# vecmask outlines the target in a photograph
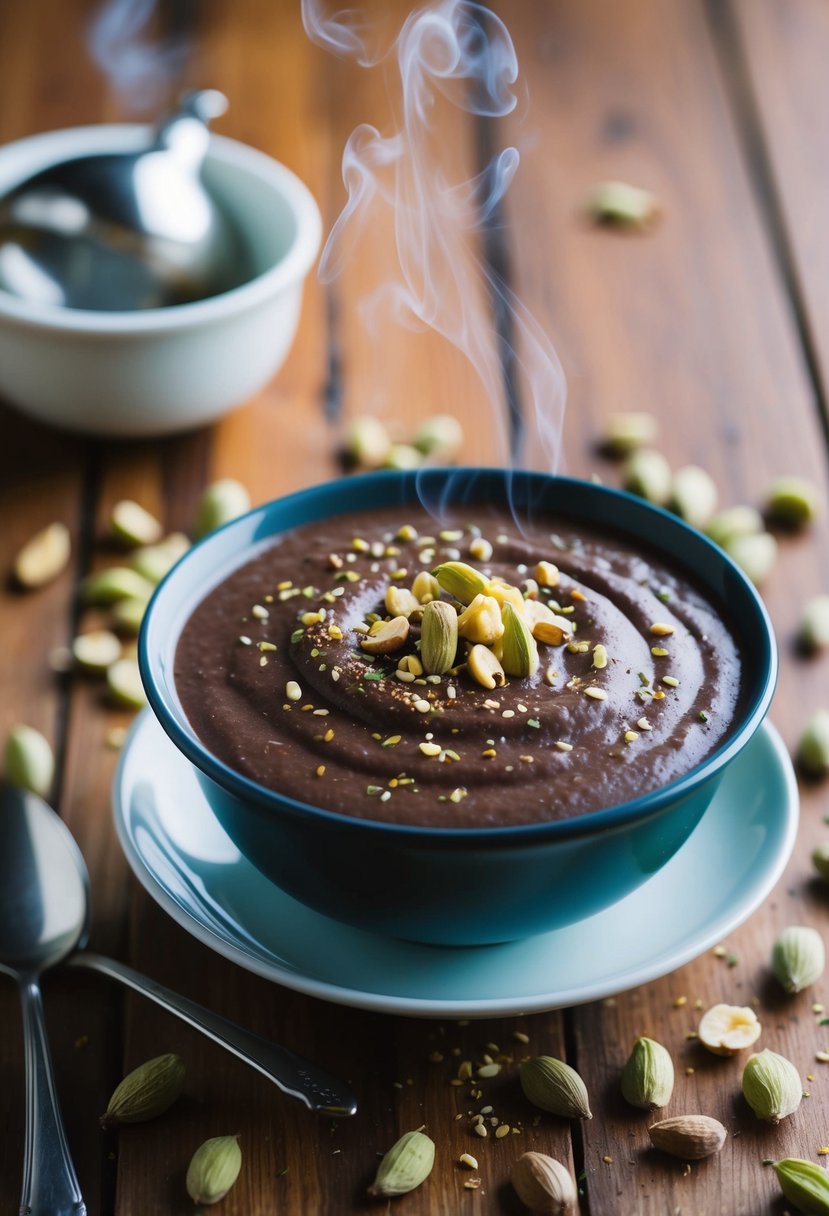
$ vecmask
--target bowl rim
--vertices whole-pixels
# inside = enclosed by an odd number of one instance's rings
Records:
[[[408,471],[381,471],[327,481],[263,503],[196,542],[159,584],[150,600],[139,635],[138,661],[149,705],[169,738],[196,768],[255,812],[283,810],[352,830],[391,835],[400,840],[409,836],[422,844],[430,840],[459,844],[508,843],[519,847],[540,840],[569,839],[603,830],[615,830],[655,817],[717,776],[753,737],[768,712],[776,686],[779,663],[774,631],[767,609],[755,587],[724,550],[676,515],[631,493],[582,479],[532,471],[478,466]],[[175,595],[189,557],[237,531],[249,530],[256,521],[264,522],[274,513],[312,502],[346,485],[350,488],[349,506],[328,514],[345,514],[360,502],[362,485],[402,485],[407,492],[423,478],[457,476],[473,478],[495,474],[508,484],[513,477],[527,478],[529,482],[557,482],[563,487],[608,497],[609,507],[623,503],[631,509],[655,516],[702,545],[740,587],[755,616],[763,642],[763,653],[751,652],[751,660],[760,673],[755,697],[744,707],[738,726],[703,761],[664,786],[621,803],[561,819],[485,827],[447,827],[398,823],[354,816],[306,803],[255,782],[213,755],[164,692],[164,681],[156,678],[153,633],[156,613],[167,598]],[[210,584],[210,591],[248,559],[237,552],[232,570],[225,561],[221,577]],[[285,529],[272,527],[256,535],[257,547]]]
[[[237,140],[211,132],[206,161],[247,170],[284,199],[293,214],[297,230],[289,248],[280,260],[241,285],[201,300],[160,308],[117,311],[77,309],[29,301],[0,289],[0,317],[12,322],[60,334],[118,335],[163,334],[201,326],[244,312],[305,278],[316,257],[322,237],[322,220],[319,208],[310,190],[292,170],[269,155]],[[141,147],[154,127],[143,124],[107,123],[46,131],[0,145],[0,176],[8,160],[23,150],[49,149],[51,154],[43,158],[43,167],[80,154]]]

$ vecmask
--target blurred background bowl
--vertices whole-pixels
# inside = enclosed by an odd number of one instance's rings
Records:
[[[233,140],[212,135],[203,172],[205,186],[235,222],[253,273],[241,286],[209,298],[170,307],[121,312],[97,312],[29,302],[0,289],[0,394],[18,409],[42,421],[70,430],[120,437],[162,435],[206,424],[250,398],[268,383],[286,358],[298,324],[304,280],[316,258],[321,236],[320,212],[309,190],[289,169],[261,152]],[[149,128],[136,125],[103,125],[46,132],[0,147],[0,197],[37,171],[62,160],[94,153],[140,149],[149,137]]]
[[[316,486],[261,507],[212,534],[191,549],[158,589],[146,614],[140,642],[140,664],[151,707],[169,737],[194,768],[214,813],[244,856],[295,898],[337,919],[394,936],[441,944],[481,944],[520,938],[572,923],[614,904],[658,871],[688,838],[709,805],[725,771],[755,735],[769,707],[777,673],[776,647],[768,616],[755,589],[722,550],[674,516],[631,495],[591,483],[542,474],[491,469],[375,473]],[[655,554],[705,592],[733,630],[743,659],[744,692],[731,732],[705,761],[669,784],[623,804],[569,818],[511,827],[446,829],[374,822],[308,806],[259,785],[220,762],[197,737],[181,706],[174,680],[176,646],[185,621],[209,591],[280,533],[309,522],[360,510],[411,504],[420,499],[433,504],[513,503],[520,519],[540,512],[616,535]]]

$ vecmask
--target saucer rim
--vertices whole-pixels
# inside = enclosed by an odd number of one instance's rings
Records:
[[[265,961],[209,928],[197,914],[174,898],[148,865],[129,832],[122,794],[125,770],[130,753],[141,733],[154,725],[164,734],[150,709],[144,709],[133,724],[122,751],[112,785],[111,798],[113,819],[120,844],[131,870],[147,893],[173,920],[203,944],[230,961],[274,983],[314,998],[369,1011],[408,1016],[441,1017],[490,1017],[515,1016],[565,1008],[612,996],[665,976],[704,953],[736,929],[762,904],[782,875],[793,850],[799,822],[799,793],[791,759],[778,730],[766,718],[752,743],[765,742],[782,778],[787,793],[779,811],[780,844],[772,858],[761,852],[754,866],[761,872],[743,879],[742,887],[750,881],[750,888],[679,950],[663,949],[658,955],[610,975],[585,982],[572,989],[512,997],[463,999],[405,996],[349,987],[303,974],[284,961]],[[567,933],[568,926],[539,936],[539,940]],[[617,912],[625,898],[612,906]],[[243,857],[239,863],[254,869]],[[477,952],[497,947],[475,947]],[[596,913],[597,919],[611,910]],[[692,836],[683,848],[693,843]]]

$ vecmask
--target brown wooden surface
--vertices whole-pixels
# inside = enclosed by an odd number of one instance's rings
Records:
[[[826,834],[827,786],[803,786],[801,829],[795,855],[773,895],[726,944],[736,966],[709,954],[652,984],[579,1009],[463,1024],[374,1015],[302,997],[223,961],[174,924],[130,877],[110,823],[109,788],[117,756],[104,745],[109,728],[124,721],[92,683],[53,677],[48,652],[72,636],[76,617],[74,589],[85,568],[112,560],[104,541],[110,505],[129,495],[160,515],[168,529],[188,529],[201,488],[216,476],[239,476],[256,502],[335,475],[344,419],[371,408],[405,431],[431,411],[449,409],[464,421],[470,460],[502,460],[506,415],[483,406],[477,373],[431,335],[368,334],[357,311],[389,261],[390,229],[381,222],[359,258],[330,289],[309,280],[300,330],[286,366],[260,396],[211,429],[166,441],[112,444],[59,436],[2,408],[0,562],[6,571],[23,539],[54,517],[67,521],[75,539],[74,565],[56,584],[25,597],[5,586],[0,599],[1,729],[26,720],[52,738],[61,759],[54,796],[88,860],[93,896],[92,944],[263,1034],[286,1042],[354,1082],[360,1114],[333,1126],[282,1096],[267,1082],[153,1006],[91,975],[50,975],[45,986],[53,1048],[70,1139],[91,1214],[130,1216],[190,1210],[182,1181],[190,1153],[207,1135],[241,1133],[244,1169],[221,1212],[348,1213],[373,1209],[364,1197],[377,1157],[402,1132],[425,1123],[438,1145],[438,1162],[426,1186],[395,1204],[413,1214],[518,1213],[508,1182],[509,1163],[527,1147],[548,1151],[584,1173],[582,1213],[771,1215],[785,1210],[764,1158],[793,1154],[814,1160],[829,1141],[829,1071],[813,1057],[829,1040],[811,1007],[829,994],[826,983],[783,1001],[768,982],[769,945],[786,923],[828,928],[826,892],[812,880],[808,852]],[[528,93],[516,113],[485,132],[470,116],[440,111],[442,147],[457,172],[477,170],[484,145],[513,141],[523,161],[486,252],[504,257],[512,285],[553,339],[569,378],[564,464],[568,472],[617,479],[617,469],[594,454],[604,415],[613,409],[646,408],[661,419],[660,445],[673,465],[700,463],[715,476],[724,503],[760,502],[773,475],[800,471],[820,485],[824,516],[806,536],[782,538],[779,562],[764,592],[777,629],[783,669],[771,717],[791,747],[811,710],[828,702],[829,656],[803,661],[793,645],[801,604],[829,584],[826,439],[818,411],[825,394],[829,238],[824,233],[829,33],[821,1],[706,3],[702,1],[502,0]],[[227,91],[232,108],[217,128],[280,158],[303,177],[321,203],[326,231],[343,203],[339,160],[346,137],[360,120],[387,129],[393,119],[381,76],[333,60],[306,39],[294,2],[200,5],[183,84],[209,83]],[[0,7],[0,141],[52,127],[129,116],[82,50],[91,5],[36,3]],[[535,1127],[509,1066],[484,1094],[522,1134],[483,1142],[457,1114],[481,1105],[448,1083],[458,1057],[476,1059],[493,1042],[510,1055],[543,1052],[568,1058],[585,1076],[593,1099],[594,1120],[576,1129],[545,1115]],[[689,1037],[702,1009],[719,1000],[750,1004],[756,997],[766,1045],[790,1056],[812,1095],[780,1129],[759,1127],[739,1097],[740,1062],[705,1057]],[[647,1150],[646,1123],[618,1098],[618,1072],[636,1035],[662,1040],[677,1060],[677,1087],[668,1113],[705,1112],[723,1119],[731,1134],[720,1156],[690,1169]],[[181,1052],[189,1069],[185,1098],[163,1120],[104,1136],[96,1122],[117,1080],[135,1063],[167,1049]],[[17,1211],[22,1147],[22,1075],[16,995],[8,982],[0,986],[0,1216]],[[609,176],[652,187],[665,205],[661,225],[645,237],[589,228],[579,214],[586,189]],[[467,1192],[456,1158],[465,1150],[479,1158],[482,1188]]]

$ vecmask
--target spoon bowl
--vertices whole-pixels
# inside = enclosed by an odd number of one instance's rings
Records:
[[[92,153],[61,160],[36,172],[0,199],[0,287],[31,302],[88,310],[117,311],[163,307],[205,298],[236,287],[252,274],[231,218],[204,185],[201,172],[209,141],[208,120],[224,112],[228,102],[216,89],[186,92],[175,112],[162,122],[148,142],[139,149]]]

